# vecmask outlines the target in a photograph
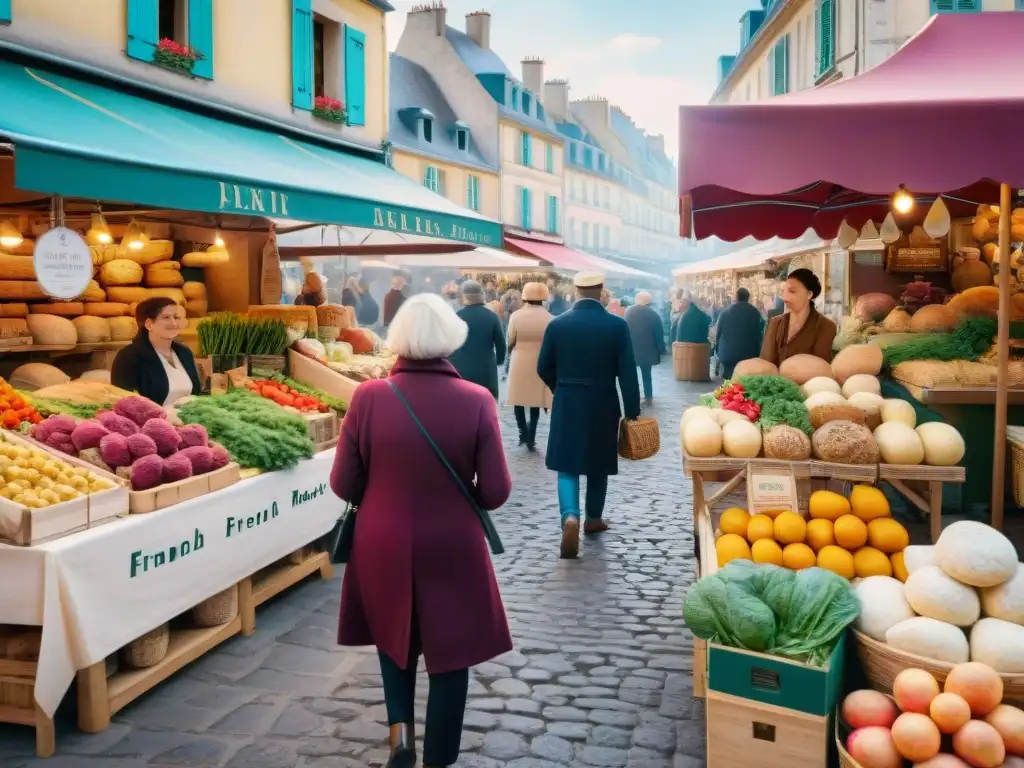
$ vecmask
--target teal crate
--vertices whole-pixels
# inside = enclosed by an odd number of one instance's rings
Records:
[[[837,705],[843,689],[845,661],[846,634],[845,630],[825,668],[819,668],[777,657],[708,643],[708,690],[822,717],[830,716]]]

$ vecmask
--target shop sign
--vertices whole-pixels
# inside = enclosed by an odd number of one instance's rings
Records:
[[[242,213],[253,214],[267,213],[286,217],[290,215],[288,209],[289,196],[281,192],[244,185],[219,182],[219,209]]]
[[[909,236],[905,235],[888,247],[886,268],[887,272],[909,272],[913,273],[946,271],[948,267],[948,242],[931,238],[920,227],[916,227]]]
[[[78,233],[65,227],[55,227],[38,238],[33,253],[33,261],[36,277],[42,289],[48,296],[58,299],[72,299],[80,295],[86,290],[93,275],[93,266],[91,253],[87,244]]]
[[[447,223],[424,216],[404,213],[382,206],[374,207],[374,218],[373,227],[395,232],[441,238],[445,238],[486,245],[492,245],[492,238],[453,222]]]
[[[777,513],[781,511],[794,511],[799,509],[795,477],[791,469],[780,467],[759,467],[753,464],[748,464],[747,474],[748,510],[751,515],[762,513]]]

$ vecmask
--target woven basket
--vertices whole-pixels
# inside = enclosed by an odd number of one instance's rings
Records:
[[[191,612],[193,624],[197,627],[202,628],[219,626],[229,623],[238,613],[238,593],[237,584],[232,586],[195,606]]]
[[[960,368],[954,363],[935,361],[909,361],[895,365],[892,370],[892,378],[902,383],[927,388],[954,386],[958,383],[957,376]]]
[[[41,630],[29,629],[28,630],[11,632],[0,638],[0,658],[13,661],[26,661],[30,662],[38,660],[41,643]]]
[[[862,766],[853,759],[845,749],[843,741],[840,735],[839,717],[837,714],[835,726],[835,744],[839,759],[839,764],[840,768],[862,768]]]
[[[249,356],[248,360],[250,376],[256,376],[261,373],[265,374],[274,373],[285,373],[287,359],[285,356],[269,355],[259,355],[257,356]]]
[[[1024,427],[1007,426],[1007,439],[1010,448],[1011,478],[1014,503],[1018,507],[1024,506]]]
[[[1015,360],[1009,362],[1007,366],[1008,374],[1008,386],[1013,387],[1019,387],[1024,386],[1024,361]]]
[[[966,387],[991,387],[995,385],[998,373],[997,367],[981,363],[965,361],[958,362],[959,371],[957,377],[958,382]]]
[[[170,631],[169,624],[164,624],[128,644],[122,650],[123,659],[126,665],[133,668],[140,669],[151,667],[157,664],[165,658],[169,649]]]
[[[622,420],[620,424],[618,451],[620,457],[629,460],[644,460],[657,454],[660,449],[660,429],[656,419],[649,417],[641,417],[634,421]]]
[[[856,641],[858,656],[871,687],[888,694],[892,694],[892,686],[896,676],[902,671],[909,668],[918,668],[929,671],[942,686],[948,674],[955,665],[922,657],[899,650],[873,639],[853,629],[853,635]],[[1020,706],[1024,701],[1024,674],[1009,674],[999,674],[1003,682],[1004,690],[1003,702]]]
[[[318,338],[321,343],[325,344],[337,341],[339,335],[341,330],[340,327],[334,326],[318,326]]]
[[[673,360],[673,373],[677,381],[710,381],[710,344],[674,342],[672,346]]]

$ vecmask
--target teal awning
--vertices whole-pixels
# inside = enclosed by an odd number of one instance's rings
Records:
[[[266,131],[195,113],[38,68],[0,60],[0,133],[15,144],[15,181],[19,188],[38,192],[212,213],[252,215],[379,229],[501,247],[501,226],[453,203],[378,162]]]

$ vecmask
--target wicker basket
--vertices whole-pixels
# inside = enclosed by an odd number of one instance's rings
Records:
[[[987,388],[995,385],[998,373],[998,367],[977,362],[963,361],[958,361],[959,371],[957,377],[958,382],[965,387],[978,387]]]
[[[622,420],[620,424],[618,450],[619,456],[628,460],[644,460],[657,454],[660,449],[660,429],[656,419],[649,417],[642,417],[634,421]]]
[[[165,658],[169,649],[170,631],[169,624],[164,624],[128,644],[122,650],[123,659],[126,665],[133,668],[140,669],[151,667],[157,664]]]
[[[250,376],[258,376],[262,374],[279,373],[285,373],[287,357],[280,355],[259,355],[257,356],[249,356],[248,360]]]
[[[1024,427],[1009,426],[1006,428],[1007,434],[1007,439],[1010,449],[1012,491],[1014,502],[1017,507],[1024,507]]]
[[[941,685],[955,665],[922,657],[899,650],[871,638],[853,629],[853,635],[856,641],[858,656],[871,687],[891,695],[894,678],[902,671],[909,668],[923,669],[931,673]],[[1024,703],[1024,674],[1010,674],[1000,673],[1004,688],[1003,702],[1019,706]]]
[[[192,621],[195,626],[201,628],[220,626],[229,623],[238,613],[239,606],[237,585],[233,585],[227,589],[207,599],[196,606],[191,611]]]
[[[33,662],[38,660],[41,643],[41,630],[33,629],[23,629],[25,630],[7,632],[0,639],[0,658],[7,660]]]
[[[674,377],[678,381],[710,381],[710,344],[676,342],[672,345]]]
[[[838,755],[840,768],[862,768],[862,766],[853,759],[845,749],[844,743],[840,735],[840,728],[839,717],[837,714],[835,726],[835,744]]]

